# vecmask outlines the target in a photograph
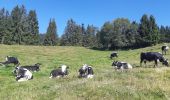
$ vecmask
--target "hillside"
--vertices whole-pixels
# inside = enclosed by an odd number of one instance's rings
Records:
[[[118,51],[119,56],[116,60],[128,62],[133,65],[134,68],[131,70],[122,72],[114,70],[111,65],[113,60],[109,60],[109,56],[112,51],[101,51],[93,50],[81,47],[75,47],[63,46],[65,47],[58,46],[54,47],[50,46],[49,47],[41,46],[29,46],[7,45],[0,45],[0,61],[4,61],[7,55],[12,56],[18,57],[21,65],[31,65],[37,63],[42,63],[40,72],[33,73],[34,79],[29,81],[23,82],[16,82],[14,77],[12,73],[14,66],[10,65],[6,67],[0,66],[0,99],[5,100],[60,100],[81,100],[85,99],[90,100],[111,100],[115,99],[120,100],[135,100],[140,99],[145,100],[170,99],[170,68],[168,67],[162,66],[162,64],[159,64],[159,68],[153,68],[153,62],[147,63],[147,67],[140,67],[140,61],[139,56],[141,52],[151,51],[155,51],[160,52],[161,44],[155,46],[139,49],[123,51]],[[69,75],[62,79],[49,79],[49,74],[51,70],[56,68],[63,64],[69,65]],[[95,75],[94,79],[81,79],[77,78],[78,69],[83,65],[81,64],[88,64],[93,66]],[[170,58],[170,52],[167,53],[169,54],[164,57],[166,58]]]

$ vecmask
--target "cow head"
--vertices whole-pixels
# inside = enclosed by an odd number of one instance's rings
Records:
[[[40,69],[40,65],[42,64],[38,63],[36,65],[35,63],[36,71],[39,71]]]
[[[79,69],[79,73],[78,77],[81,78],[92,78],[93,76],[93,71],[92,67],[87,65],[88,64],[83,64],[83,66]]]
[[[62,69],[60,70],[66,75],[68,75],[68,71],[69,67],[65,65],[60,66],[62,67],[58,67]]]
[[[86,75],[86,70],[83,69],[83,67],[79,69],[79,77],[78,75],[79,78],[87,76]]]
[[[112,64],[112,66],[117,66],[118,61],[114,61]]]
[[[169,66],[169,64],[168,59],[166,59],[161,63],[164,64],[162,65]]]
[[[82,69],[85,70],[87,69],[88,65],[87,64],[83,64]]]
[[[25,72],[28,70],[25,69],[20,67],[16,67],[16,81],[17,81],[25,76]]]
[[[79,77],[78,75],[79,78],[86,77],[87,72],[86,74],[88,67],[88,65],[87,64],[83,64],[83,65],[79,70]]]
[[[13,71],[12,73],[15,75],[17,75],[18,71],[19,71],[20,67],[18,64]]]
[[[5,60],[8,61],[9,56],[6,56]]]

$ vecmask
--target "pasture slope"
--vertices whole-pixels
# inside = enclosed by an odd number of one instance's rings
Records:
[[[139,64],[140,61],[139,56],[141,52],[151,51],[155,51],[160,52],[160,47],[164,44],[160,44],[155,46],[139,49],[122,51],[118,51],[119,55],[117,59],[123,61],[128,62],[133,65],[133,69],[129,71],[119,72],[121,71],[115,71],[111,66],[113,60],[109,60],[109,55],[112,51],[101,51],[93,50],[81,47],[71,47],[67,46],[63,47],[59,46],[54,47],[50,46],[49,47],[41,46],[29,46],[7,45],[0,45],[0,61],[4,61],[4,57],[8,55],[18,57],[22,65],[28,65],[36,63],[42,63],[40,72],[33,73],[35,79],[25,82],[16,82],[14,77],[12,73],[14,66],[9,64],[7,67],[0,66],[0,100],[163,100],[170,99],[170,67],[166,67],[159,63],[159,68],[153,68],[153,63],[148,63],[146,68],[144,67],[140,67]],[[49,79],[49,74],[51,70],[58,67],[63,64],[70,66],[69,72],[69,76],[62,79]],[[77,78],[78,69],[85,63],[93,66],[95,75],[94,79],[81,79]],[[170,52],[167,53],[169,54],[164,57],[170,58]]]

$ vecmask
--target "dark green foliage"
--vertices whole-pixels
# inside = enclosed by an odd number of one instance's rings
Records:
[[[137,28],[138,30],[138,26],[135,22],[131,23],[130,22],[128,19],[120,18],[117,19],[112,22],[106,22],[101,29],[101,30],[97,35],[98,39],[100,43],[98,44],[102,44],[100,46],[100,48],[111,49],[115,49],[126,48],[133,47],[135,44],[137,40],[136,37],[138,35]]]
[[[81,26],[76,24],[73,20],[74,19],[70,19],[69,21],[68,19],[67,25],[65,29],[65,31],[61,38],[60,45],[68,45],[77,46],[81,46],[82,44],[82,27]]]
[[[0,12],[0,42],[3,44],[19,44],[38,45],[39,43],[39,31],[38,22],[36,14],[36,12],[31,10],[28,15],[26,9],[23,5],[21,7],[17,6],[12,9],[11,14],[7,11],[4,10],[6,9],[1,9]]]
[[[158,43],[160,39],[159,34],[158,26],[156,24],[155,18],[151,15],[148,19],[148,17],[145,13],[142,17],[140,22],[141,22],[139,26],[139,30],[138,30],[140,34],[141,40],[140,38],[142,46],[147,46],[154,45]]]
[[[155,19],[152,15],[148,18],[149,17],[145,14],[141,17],[140,24],[139,24],[135,22],[130,23],[130,22],[128,19],[120,18],[117,19],[112,22],[106,22],[102,27],[100,31],[97,35],[97,39],[99,43],[98,48],[111,49],[120,49],[144,47],[147,46],[154,45],[160,42],[161,37],[160,36],[159,29],[156,23]],[[163,35],[162,35],[163,37],[165,36]],[[163,29],[162,30],[163,32]]]
[[[88,25],[86,30],[83,25],[82,28],[82,35],[83,39],[82,42],[82,46],[87,47],[95,47],[96,45],[97,40],[96,42],[96,35],[95,37],[97,30],[97,28],[92,25]]]
[[[160,42],[170,42],[170,27],[166,26],[161,26],[160,29]]]
[[[47,29],[47,33],[46,33],[44,41],[44,45],[53,45],[53,46],[57,44],[58,37],[57,32],[57,28],[55,20],[53,18],[52,20],[50,19],[49,25]]]
[[[96,37],[97,29],[97,28],[92,25],[88,25],[86,29],[84,25],[85,24],[80,25],[76,24],[76,23],[73,19],[69,19],[71,20],[68,20],[67,25],[65,29],[65,31],[61,38],[60,43],[60,45],[64,46],[66,45],[73,46],[77,46],[92,47],[96,47],[97,43]]]
[[[86,31],[84,45],[86,47],[95,47],[97,42],[96,38],[97,28],[92,25],[88,25]]]
[[[155,45],[160,42],[170,42],[170,27],[166,26],[162,26],[159,28],[153,15],[147,16],[149,15],[144,14],[141,18],[140,23],[136,23],[135,21],[131,22],[128,19],[124,18],[118,18],[116,19],[112,22],[106,21],[99,31],[95,26],[91,25],[87,25],[87,28],[83,23],[82,25],[78,25],[73,19],[68,20],[64,33],[61,37],[60,40],[57,33],[57,27],[56,23],[54,19],[50,20],[47,30],[46,34],[40,35],[39,32],[39,28],[37,16],[35,10],[30,10],[28,14],[25,6],[21,5],[23,6],[17,6],[12,9],[11,13],[10,13],[6,10],[4,8],[0,9],[0,43],[3,44],[11,44],[34,45],[52,45],[73,46],[94,47],[100,49],[123,49],[136,48],[148,46]]]
[[[29,27],[29,31],[28,29],[29,33],[27,41],[28,40],[29,40],[28,43],[29,44],[36,45],[40,44],[40,42],[39,29],[38,22],[36,12],[34,10],[30,10],[28,17]]]
[[[112,36],[114,36],[113,33],[114,35],[113,30],[113,24],[109,23],[111,22],[107,22],[102,26],[101,31],[97,34],[99,45],[100,43],[101,48],[109,48],[109,44],[111,40]]]
[[[5,20],[6,22],[5,17],[5,9],[4,8],[0,10],[0,42],[3,43],[4,41],[5,29],[6,31],[5,24]]]

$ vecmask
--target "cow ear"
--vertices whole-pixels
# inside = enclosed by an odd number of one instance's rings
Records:
[[[67,66],[67,69],[69,69],[69,66]]]

